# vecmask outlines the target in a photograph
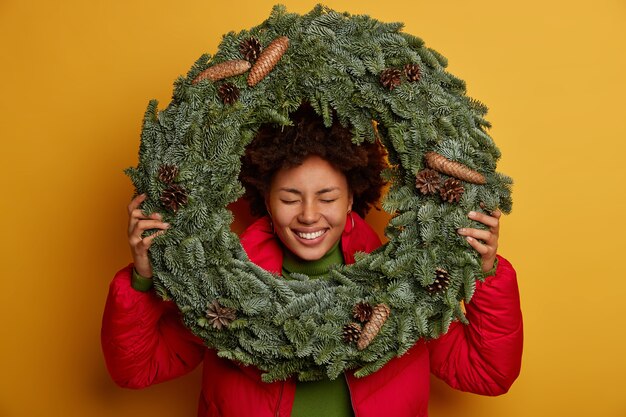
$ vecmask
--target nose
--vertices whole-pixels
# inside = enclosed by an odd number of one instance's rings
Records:
[[[312,202],[308,202],[301,205],[301,210],[298,216],[298,221],[303,224],[312,224],[316,223],[319,219],[319,211],[317,205]]]

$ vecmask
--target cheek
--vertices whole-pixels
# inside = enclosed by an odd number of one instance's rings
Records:
[[[348,208],[343,205],[337,207],[333,210],[328,212],[326,215],[327,220],[334,226],[341,227],[345,226],[346,219]]]
[[[272,216],[272,219],[275,225],[280,226],[285,226],[289,225],[292,220],[294,216],[293,210],[289,206],[274,204],[270,204],[270,208]]]

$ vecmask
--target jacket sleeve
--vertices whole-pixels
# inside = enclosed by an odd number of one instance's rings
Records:
[[[431,372],[456,389],[486,395],[499,395],[507,392],[519,374],[521,366],[523,339],[523,330],[519,296],[515,270],[507,260],[498,255],[498,265],[495,276],[487,277],[484,282],[477,282],[476,290],[472,299],[466,306],[466,314],[470,325],[464,325],[458,322],[453,323],[445,335],[426,344],[429,348]]]
[[[177,377],[194,369],[201,361],[206,349],[200,340],[183,325],[177,308],[174,303],[160,300],[153,291],[143,292],[131,288],[132,264],[117,273],[110,285],[102,321],[101,340],[104,356],[109,373],[118,385],[129,388],[141,388]]]

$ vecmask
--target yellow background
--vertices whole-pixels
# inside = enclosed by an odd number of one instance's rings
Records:
[[[0,2],[0,220],[1,285],[0,290],[0,416],[194,416],[200,383],[199,370],[186,377],[137,392],[115,387],[106,372],[99,346],[100,320],[109,280],[130,258],[126,240],[126,206],[133,189],[121,170],[136,163],[141,117],[149,99],[158,98],[162,109],[169,101],[174,78],[185,72],[202,52],[215,52],[222,33],[254,26],[267,17],[274,0],[212,2],[208,1],[29,1],[5,0]],[[454,391],[433,379],[430,416],[626,416],[626,360],[624,244],[625,137],[626,3],[618,0],[501,2],[496,0],[456,1],[327,1],[336,10],[368,14],[384,21],[405,21],[407,32],[423,37],[429,45],[449,57],[450,71],[468,82],[469,94],[490,106],[491,133],[504,155],[498,169],[515,179],[513,214],[503,219],[500,251],[517,267],[525,320],[525,347],[522,374],[507,395],[492,399]],[[302,13],[311,9],[315,1],[286,1],[289,10]]]

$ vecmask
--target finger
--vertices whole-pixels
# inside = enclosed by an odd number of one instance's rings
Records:
[[[163,217],[158,213],[153,213],[147,216],[141,209],[136,209],[132,211],[129,220],[128,235],[132,234],[135,228],[138,221],[143,220],[149,220],[149,219],[161,221]]]
[[[129,242],[132,250],[139,254],[143,254],[147,249],[146,243],[150,243],[158,233],[165,233],[166,229],[162,229],[148,236],[142,236],[143,232],[135,233],[129,238]]]
[[[130,235],[131,239],[136,242],[141,239],[143,232],[149,229],[158,229],[167,230],[170,226],[169,224],[156,220],[139,220],[136,224]]]
[[[131,201],[128,206],[128,211],[129,215],[135,210],[136,210],[143,201],[147,198],[147,194],[143,193],[138,195],[134,198]]]
[[[165,232],[165,230],[161,230],[159,231],[154,233],[150,235],[143,238],[142,241],[142,245],[146,250],[149,249],[152,244],[153,240],[157,237],[163,235]]]
[[[130,215],[130,217],[136,220],[145,220],[149,219],[162,220],[162,215],[159,213],[152,213],[148,215],[143,211],[140,209],[134,209]]]
[[[487,230],[478,229],[470,228],[462,228],[458,229],[458,233],[463,236],[467,236],[484,241],[488,245],[492,245],[495,237],[491,231]]]
[[[499,222],[499,216],[497,217],[490,216],[486,214],[474,211],[468,212],[468,217],[473,220],[477,221],[486,225],[492,228],[498,228]]]
[[[489,254],[491,250],[488,246],[482,243],[476,239],[470,236],[466,236],[465,238],[468,243],[482,256],[484,257],[484,256]]]
[[[498,220],[496,221],[498,221],[496,226],[492,228],[492,230],[498,237],[499,233],[499,229],[500,225],[499,220],[502,214],[503,213],[499,210],[496,210],[492,212],[492,216]]]
[[[171,226],[167,223],[157,220],[139,220],[135,229],[135,232],[140,231],[138,232],[142,233],[146,230],[151,229],[167,229]]]

